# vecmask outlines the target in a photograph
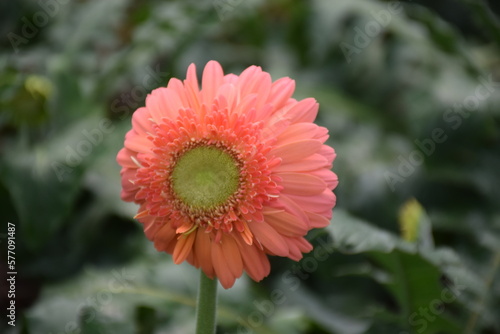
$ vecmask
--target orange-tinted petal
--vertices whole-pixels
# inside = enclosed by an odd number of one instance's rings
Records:
[[[273,228],[279,233],[284,236],[296,237],[297,236],[304,236],[307,232],[309,227],[307,222],[301,220],[297,217],[285,211],[279,213],[267,215],[265,217],[265,221]]]
[[[205,274],[209,277],[213,278],[215,274],[212,262],[211,247],[212,242],[210,238],[210,235],[201,229],[197,229],[196,233],[196,237],[194,245],[194,250],[197,261],[200,265]]]
[[[175,245],[176,237],[175,230],[171,228],[170,224],[165,224],[162,228],[158,230],[154,237],[154,244],[155,248],[159,251],[163,251],[169,253],[173,251]]]
[[[173,260],[175,264],[179,264],[183,262],[187,257],[192,250],[192,247],[195,239],[195,235],[196,234],[193,233],[186,235],[181,235],[179,236],[172,255],[173,255]]]
[[[243,267],[243,262],[241,257],[240,250],[236,242],[232,236],[226,236],[221,243],[223,247],[224,255],[226,260],[226,264],[229,268],[233,275],[237,278],[242,275]]]
[[[256,222],[248,225],[257,241],[268,250],[274,255],[283,256],[287,256],[289,252],[288,245],[280,234],[266,222]]]
[[[230,236],[223,236],[223,237],[220,243],[212,243],[212,261],[216,274],[224,288],[229,288],[233,286],[235,279],[240,277],[242,275],[244,266],[239,247],[236,241]]]
[[[321,148],[322,144],[318,140],[310,139],[305,139],[275,147],[270,151],[270,155],[277,156],[281,158],[283,163],[287,163],[299,160],[307,157],[317,152]]]
[[[319,194],[323,192],[327,186],[325,182],[320,178],[316,176],[310,174],[304,173],[295,173],[288,172],[284,173],[275,174],[281,178],[281,184],[283,188],[282,192],[285,193],[290,194],[307,196],[311,196]]]
[[[318,169],[320,170],[311,171],[309,174],[317,177],[323,180],[329,189],[331,190],[335,189],[338,184],[338,179],[337,175],[330,170],[328,169]]]
[[[265,253],[260,250],[257,245],[247,245],[243,240],[239,238],[235,238],[238,245],[241,250],[241,254],[244,265],[245,270],[252,279],[256,281],[260,281],[269,274],[270,270],[270,264],[268,259]]]
[[[311,212],[306,211],[307,216],[309,217],[310,227],[313,228],[323,228],[329,225],[330,223],[330,219],[322,215]]]
[[[319,195],[315,196],[303,196],[287,194],[289,198],[300,206],[303,210],[321,214],[326,214],[331,213],[330,208],[334,206],[336,201],[336,197],[328,188]]]

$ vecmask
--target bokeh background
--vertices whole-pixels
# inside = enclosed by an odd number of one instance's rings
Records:
[[[231,290],[220,289],[218,333],[332,333],[341,334],[500,333],[500,7],[497,1],[461,0],[387,2],[364,0],[216,0],[204,1],[62,0],[0,1],[0,212],[2,333],[44,334],[81,333],[193,333],[198,273],[187,264],[174,265],[169,255],[156,252],[143,235],[140,225],[132,219],[138,207],[120,200],[119,166],[114,162],[134,110],[143,104],[148,91],[167,84],[169,77],[185,78],[186,67],[194,61],[200,70],[209,59],[219,60],[226,72],[240,73],[247,65],[260,65],[276,79],[285,75],[297,80],[296,98],[315,97],[321,105],[317,122],[331,130],[329,143],[339,154],[333,167],[339,177],[338,200],[331,226],[308,236],[317,249],[299,262],[273,257],[271,275],[258,284],[243,276]],[[16,225],[16,327],[8,326],[5,311],[8,301],[6,283],[8,223]]]

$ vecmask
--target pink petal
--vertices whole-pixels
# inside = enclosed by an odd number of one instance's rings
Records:
[[[117,156],[117,160],[118,164],[124,168],[138,168],[137,164],[133,161],[131,157],[136,157],[137,153],[128,149],[124,147],[119,152]]]
[[[311,251],[313,248],[313,247],[309,241],[302,237],[298,238],[295,238],[295,243],[303,253],[307,253]]]
[[[233,275],[237,278],[242,275],[243,267],[243,262],[241,257],[240,250],[236,242],[233,237],[229,235],[222,239],[222,247],[224,251],[224,256],[226,260],[226,264],[229,268]]]
[[[281,135],[290,125],[289,119],[280,116],[278,112],[268,118],[267,122],[262,130],[262,137],[264,141],[269,139],[273,139]],[[265,106],[270,106],[269,104]]]
[[[143,225],[145,236],[150,240],[154,240],[154,238],[156,234],[165,224],[161,219],[152,216],[149,216],[145,217],[140,219],[140,220]],[[138,211],[140,212],[144,210],[145,210],[145,206],[141,206],[143,207]]]
[[[147,136],[148,133],[153,133],[153,129],[152,125],[151,116],[147,108],[143,107],[141,107],[134,112],[132,118],[132,124],[133,128],[139,135],[143,136]]]
[[[203,102],[208,106],[211,106],[214,98],[219,87],[223,82],[224,75],[222,68],[218,62],[212,60],[208,62],[204,69],[202,77],[202,89],[201,93]]]
[[[318,139],[319,140],[323,143],[329,138],[328,129],[324,127],[318,126],[316,134],[314,135],[314,139]],[[298,124],[300,124],[299,122]]]
[[[336,154],[334,149],[332,147],[325,145],[324,144],[318,152],[320,154],[324,156],[330,163],[331,164],[334,160],[336,158]]]
[[[137,169],[130,169],[126,168],[128,169],[123,169],[121,172],[121,180],[122,190],[121,195],[123,200],[132,198],[131,199],[130,201],[134,201],[135,197],[135,195],[139,189],[140,188],[133,183],[135,179]]]
[[[282,163],[278,166],[273,169],[276,172],[303,172],[315,170],[322,168],[329,168],[330,164],[324,156],[319,154],[314,154],[310,156],[301,160],[294,160],[296,161]]]
[[[234,111],[234,113],[239,114],[245,114],[250,110],[255,108],[257,97],[255,94],[251,94],[246,96],[239,101]]]
[[[175,231],[169,224],[165,224],[162,228],[158,230],[154,237],[154,244],[155,248],[159,251],[163,251],[171,254],[176,244],[175,239],[176,236]]]
[[[338,178],[336,174],[330,170],[328,169],[322,169],[310,172],[308,172],[312,175],[314,175],[325,181],[326,184],[328,189],[332,190],[336,188],[338,184]]]
[[[293,195],[289,194],[288,197],[303,208],[303,210],[312,212],[320,214],[331,217],[331,211],[334,206],[336,202],[336,198],[330,189],[326,189],[322,194],[314,196],[303,196]]]
[[[195,64],[191,64],[188,68],[187,72],[186,81],[185,79],[184,84],[186,91],[186,96],[189,102],[189,106],[197,111],[200,107],[200,100],[199,85],[196,73],[196,68]]]
[[[216,94],[216,98],[219,99],[223,97],[227,105],[228,110],[230,111],[234,110],[238,99],[237,92],[235,86],[232,84],[222,84],[218,89],[218,90]],[[225,106],[221,105],[220,107],[222,110]]]
[[[287,256],[289,252],[288,245],[278,232],[268,224],[265,222],[254,222],[248,225],[255,238],[269,251],[274,255],[283,256]]]
[[[319,127],[315,124],[311,123],[297,123],[291,125],[284,131],[279,135],[277,145],[281,145],[292,142],[305,139],[316,139],[314,137],[318,131]]]
[[[130,130],[126,135],[124,144],[125,148],[126,148],[132,151],[140,153],[147,153],[151,152],[151,148],[153,147],[153,143],[147,138],[145,136],[141,136],[136,133],[135,130]]]
[[[151,94],[146,97],[146,106],[152,117],[156,123],[161,123],[163,118],[175,119],[178,115],[180,109],[185,107],[181,102],[181,100],[176,91],[169,88],[163,88],[154,89]]]
[[[272,82],[271,77],[267,72],[263,72],[260,67],[254,67],[249,68],[243,72],[240,76],[238,83],[237,88],[242,98],[252,94],[255,94],[257,98],[256,102],[257,118],[258,120],[266,118],[265,112],[266,110],[269,114],[272,109],[262,108],[268,99],[271,91]]]
[[[286,240],[290,247],[290,253],[289,258],[290,258],[295,261],[298,261],[303,258],[303,254],[301,253],[307,253],[311,251],[313,247],[312,246],[307,240],[302,237],[287,237]]]
[[[241,250],[241,254],[245,269],[245,270],[252,279],[256,281],[260,281],[269,274],[270,270],[270,264],[266,254],[258,248],[258,246],[254,244],[252,245],[247,245],[240,236],[239,238],[235,238],[236,241]]]
[[[213,278],[215,274],[212,262],[211,247],[212,242],[209,234],[204,232],[202,228],[198,228],[196,232],[196,237],[194,245],[194,251],[197,261],[200,265],[205,274],[209,277]]]
[[[309,223],[307,215],[304,212],[301,206],[296,203],[296,202],[289,198],[289,195],[285,194],[280,194],[280,196],[274,201],[270,203],[269,202],[269,206],[277,208],[282,208],[293,215],[297,216],[300,219]]]
[[[186,107],[189,106],[189,100],[186,93],[186,90],[181,80],[180,80],[176,78],[171,78],[168,83],[167,88],[168,88],[175,92],[179,98],[182,106]]]
[[[225,250],[223,248],[222,244],[214,242],[211,245],[212,258],[212,262],[214,267],[215,273],[221,284],[225,289],[227,289],[233,286],[236,278],[231,271],[226,261],[224,254]]]
[[[330,219],[329,219],[324,216],[311,212],[306,211],[306,213],[309,218],[310,224],[310,228],[323,228],[329,225],[330,223]]]
[[[323,192],[327,186],[325,182],[320,178],[313,175],[308,174],[304,173],[277,173],[276,175],[280,177],[282,181],[281,184],[284,188],[281,192],[288,194],[300,195],[309,196],[318,194]]]
[[[187,257],[192,250],[192,247],[195,239],[195,235],[196,234],[193,233],[186,235],[180,235],[179,239],[178,239],[173,252],[173,260],[175,264],[179,264],[183,262]]]
[[[240,97],[244,99],[247,95],[255,93],[252,89],[253,85],[252,83],[257,76],[262,72],[261,68],[257,66],[251,66],[247,68],[239,75],[236,87],[240,93]]]
[[[298,236],[304,236],[308,230],[308,226],[307,222],[301,220],[297,217],[287,212],[281,212],[281,213],[266,215],[264,220],[279,233],[285,236],[295,237]]]
[[[231,73],[224,76],[224,83],[226,83],[236,85],[238,81],[239,77],[236,75]]]
[[[291,162],[303,159],[317,152],[321,148],[322,144],[318,140],[310,139],[306,139],[278,146],[272,149],[269,154],[273,156],[280,157],[282,160],[282,164]]]
[[[257,109],[259,110],[267,101],[271,91],[272,82],[270,74],[266,72],[262,72],[259,76],[256,77],[252,88],[252,92],[257,94],[258,98],[257,103]],[[262,119],[262,117],[258,119]],[[257,115],[260,116],[262,115]]]
[[[135,201],[135,197],[136,191],[131,192],[124,189],[122,189],[120,193],[120,198],[124,201],[129,202],[133,202]],[[123,180],[122,182],[122,187],[123,185]]]
[[[294,105],[288,110],[287,115],[291,119],[292,123],[309,122],[313,122],[317,116],[319,105],[314,98],[307,98],[300,101]]]
[[[267,102],[268,103],[273,105],[275,109],[279,109],[283,107],[288,100],[292,95],[295,89],[295,81],[287,77],[285,77],[277,80],[272,84],[270,97]]]

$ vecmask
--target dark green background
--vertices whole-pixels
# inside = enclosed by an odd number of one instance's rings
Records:
[[[194,329],[194,309],[198,274],[190,265],[173,265],[169,255],[157,253],[132,218],[138,207],[120,200],[119,166],[114,162],[135,109],[143,105],[146,92],[166,84],[171,76],[183,79],[188,65],[194,61],[200,70],[209,59],[219,60],[226,72],[239,73],[249,65],[260,65],[276,79],[285,75],[297,80],[296,98],[315,97],[321,105],[317,122],[331,130],[329,143],[338,153],[333,170],[339,175],[338,200],[331,226],[307,236],[320,251],[309,254],[298,264],[288,259],[272,258],[272,274],[259,284],[243,276],[231,290],[220,290],[218,333],[336,333],[341,334],[500,333],[500,209],[500,42],[499,5],[494,1],[465,0],[388,2],[363,0],[266,1],[260,0],[164,1],[100,0],[1,1],[0,7],[0,200],[1,246],[7,246],[7,221],[16,224],[16,293],[17,321],[13,333],[191,333]],[[416,242],[401,239],[399,211],[413,197],[423,206]],[[6,273],[6,247],[2,247],[0,273]],[[1,307],[5,311],[7,292],[2,282]],[[2,333],[8,328],[2,311]]]

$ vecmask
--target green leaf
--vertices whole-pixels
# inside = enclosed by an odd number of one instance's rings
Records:
[[[415,244],[409,243],[390,233],[379,229],[353,217],[341,210],[337,210],[332,223],[327,229],[334,240],[333,244],[339,251],[350,254],[363,252],[381,266],[389,275],[389,279],[377,280],[389,289],[400,307],[399,316],[400,325],[421,333],[437,333],[442,330],[448,333],[456,333],[460,328],[440,307],[448,305],[457,300],[457,296],[462,291],[453,291],[453,287],[440,284],[444,271],[438,264],[445,265],[444,258],[447,254],[439,250],[435,251],[427,247],[422,249],[425,253],[419,253]],[[430,258],[434,258],[431,262]]]
[[[411,254],[398,250],[396,250],[389,254],[374,252],[369,255],[374,259],[386,270],[390,273],[391,277],[385,284],[395,297],[401,309],[400,320],[403,326],[407,326],[418,333],[438,333],[441,331],[452,334],[458,332],[461,327],[455,322],[451,320],[443,314],[444,308],[457,299],[457,293],[461,292],[454,290],[450,287],[443,286],[440,282],[442,275],[441,270],[418,254]]]
[[[46,147],[40,147],[32,151],[24,149],[20,150],[15,154],[9,154],[4,157],[0,171],[0,181],[6,185],[20,221],[20,230],[24,241],[31,250],[37,249],[44,245],[62,225],[65,219],[69,214],[79,189],[82,172],[81,168],[74,168],[64,182],[60,182],[51,165],[52,161],[50,153]]]
[[[95,157],[100,148],[99,143],[91,141],[85,131],[99,129],[100,119],[95,112],[94,116],[70,125],[67,129],[34,145],[28,145],[25,140],[21,138],[11,142],[1,159],[0,172],[0,180],[8,190],[20,221],[20,231],[29,249],[33,250],[40,249],[60,229],[72,212],[78,195],[81,190],[82,181],[86,168]]]
[[[309,318],[316,322],[331,333],[346,334],[360,334],[365,332],[370,326],[370,320],[357,318],[350,315],[345,314],[340,310],[335,310],[325,304],[318,296],[304,288],[300,288],[295,291],[291,290],[287,293],[287,296],[298,305],[300,305],[305,311]]]
[[[326,229],[333,239],[333,246],[337,249],[344,253],[352,254],[370,251],[378,251],[388,253],[396,249],[403,249],[411,252],[416,250],[415,245],[405,241],[386,231],[377,228],[365,222],[350,215],[342,209],[335,209],[334,216],[332,222]]]

